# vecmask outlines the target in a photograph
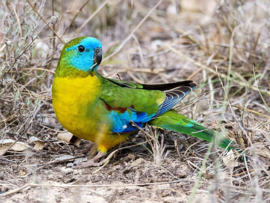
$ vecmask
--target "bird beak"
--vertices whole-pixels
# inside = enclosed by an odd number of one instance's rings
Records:
[[[100,49],[99,53],[95,53],[94,58],[94,62],[98,65],[101,63],[102,59],[102,50]]]
[[[102,50],[100,49],[99,53],[96,53],[95,51],[94,58],[94,62],[93,66],[90,67],[91,70],[90,73],[91,76],[94,76],[99,64],[101,63],[102,59]]]

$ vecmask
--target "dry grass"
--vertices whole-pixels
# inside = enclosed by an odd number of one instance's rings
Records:
[[[70,191],[60,189],[56,182],[66,188],[70,188],[70,184],[78,185],[70,192],[75,196],[67,196],[62,201],[69,202],[95,197],[97,203],[103,195],[106,202],[135,202],[146,200],[160,202],[199,202],[203,197],[206,202],[270,202],[270,147],[270,68],[270,41],[269,8],[270,4],[268,0],[225,1],[203,0],[161,1],[125,1],[121,0],[99,1],[69,1],[65,3],[58,1],[30,1],[34,8],[27,2],[13,0],[0,2],[0,110],[0,140],[11,139],[34,146],[31,140],[33,136],[45,142],[45,148],[40,151],[15,152],[9,149],[4,155],[0,155],[0,193],[12,191],[7,202],[17,201],[25,202],[30,200],[49,201],[47,190],[52,191],[57,202]],[[81,147],[72,146],[56,140],[56,135],[64,130],[57,121],[52,108],[50,91],[54,73],[63,43],[77,37],[86,35],[96,37],[102,41],[105,59],[98,71],[105,76],[143,83],[160,83],[191,79],[198,83],[198,88],[176,109],[210,128],[223,131],[246,150],[249,157],[249,163],[235,161],[227,162],[223,150],[210,149],[208,144],[191,137],[168,132],[158,132],[164,134],[164,143],[152,140],[148,148],[153,148],[153,156],[145,151],[122,152],[109,164],[90,177],[85,175],[83,170],[67,172],[63,169],[67,162],[57,158],[68,155],[74,160],[87,152],[89,144],[84,141]],[[102,189],[92,190],[90,196],[83,188],[94,183],[107,186]],[[150,140],[157,135],[150,130],[146,131]],[[74,179],[57,178],[71,173]],[[43,193],[41,200],[39,196],[30,197],[32,193]],[[136,141],[144,138],[140,135]],[[122,189],[113,189],[117,185]],[[20,190],[12,192],[16,187]]]

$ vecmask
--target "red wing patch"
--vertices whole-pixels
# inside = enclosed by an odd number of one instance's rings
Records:
[[[124,113],[127,109],[127,108],[116,107],[112,107],[105,102],[104,102],[106,106],[107,110],[112,111],[112,110],[117,111],[115,110],[122,112],[120,113]]]

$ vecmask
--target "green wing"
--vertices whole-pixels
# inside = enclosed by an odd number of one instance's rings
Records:
[[[100,98],[108,105],[114,109],[118,109],[122,108],[124,109],[131,108],[139,112],[144,112],[150,115],[154,114],[158,111],[158,107],[163,103],[167,95],[161,91],[157,90],[147,90],[143,89],[143,85],[138,84],[134,83],[126,82],[110,79],[105,78],[99,75],[99,76],[102,81],[102,92]]]

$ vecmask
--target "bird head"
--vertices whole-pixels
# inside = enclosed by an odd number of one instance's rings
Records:
[[[89,37],[80,37],[72,40],[65,45],[62,51],[56,72],[57,75],[62,76],[82,75],[83,76],[91,75],[93,76],[102,60],[102,45],[100,41],[95,38]]]

